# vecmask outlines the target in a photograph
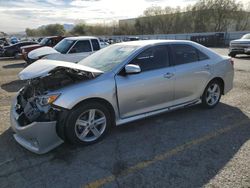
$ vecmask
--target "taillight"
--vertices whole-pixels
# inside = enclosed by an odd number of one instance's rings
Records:
[[[229,61],[234,67],[234,61],[231,57],[231,59],[229,59]]]

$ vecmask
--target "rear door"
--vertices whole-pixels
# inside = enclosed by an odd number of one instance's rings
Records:
[[[191,45],[187,44],[173,44],[171,46],[175,67],[175,91],[174,95],[175,101],[175,105],[191,101],[201,97],[202,93],[203,93],[204,87],[210,78],[212,77],[211,72],[212,72],[209,57],[196,48]]]
[[[174,68],[170,64],[169,57],[168,46],[163,45],[159,46],[151,47],[143,52],[128,64],[138,64],[141,68],[141,72],[137,74],[126,74],[124,69],[115,77],[117,89],[117,95],[119,107],[120,117],[125,118],[161,109],[171,105],[173,100],[174,82]]]

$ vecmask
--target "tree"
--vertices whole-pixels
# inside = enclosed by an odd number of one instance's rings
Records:
[[[86,24],[82,23],[80,23],[75,26],[74,27],[71,32],[73,34],[78,35],[82,35],[86,34],[87,28],[86,29]]]
[[[36,33],[34,29],[25,28],[27,29],[25,31],[27,36],[36,36]]]
[[[43,34],[47,36],[58,35],[64,35],[66,31],[65,30],[63,25],[57,24],[52,24],[48,25],[44,28],[43,33]]]
[[[46,26],[45,26],[37,28],[38,29],[32,29],[28,28],[27,27],[25,31],[27,36],[45,36],[60,35],[64,35],[66,31],[65,30],[63,26],[64,25],[56,24],[51,24]]]

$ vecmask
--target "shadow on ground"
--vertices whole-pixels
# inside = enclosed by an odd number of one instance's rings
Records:
[[[26,81],[20,80],[16,80],[12,81],[8,83],[2,84],[1,87],[2,89],[8,92],[16,92],[18,91],[25,85]]]
[[[91,182],[107,177],[111,175],[115,176],[115,180],[107,183],[106,187],[192,187],[197,188],[205,185],[222,170],[225,165],[230,161],[246,141],[250,140],[250,126],[245,126],[250,124],[249,118],[238,108],[221,103],[215,109],[209,110],[205,110],[198,106],[160,115],[142,120],[119,127],[114,128],[101,142],[85,147],[77,147],[64,144],[56,149],[44,155],[38,156],[27,151],[17,144],[12,137],[10,129],[0,135],[0,155],[0,187],[17,187],[21,184],[25,187],[33,186],[44,187],[79,187]],[[139,163],[152,160],[156,157],[174,149],[188,142],[198,139],[222,129],[230,130],[206,141],[196,144],[173,155],[163,160],[156,161],[146,167],[131,171],[124,175],[123,172]],[[229,128],[234,125],[244,121],[244,125],[236,127],[231,130]]]
[[[5,65],[2,67],[6,69],[17,68],[25,68],[26,64],[27,63],[14,63],[16,64],[11,64]]]
[[[244,60],[248,60],[249,62],[250,58],[250,55],[238,55],[234,58],[237,59]]]

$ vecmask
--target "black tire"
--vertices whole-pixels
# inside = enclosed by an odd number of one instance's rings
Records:
[[[73,144],[88,145],[95,143],[99,141],[106,135],[108,131],[111,126],[112,118],[111,120],[111,115],[108,109],[103,105],[99,103],[95,102],[91,102],[87,103],[84,103],[79,105],[73,109],[72,110],[69,114],[69,115],[65,124],[65,136],[66,140]],[[96,109],[104,114],[106,119],[106,126],[104,132],[101,134],[102,135],[95,140],[91,141],[84,141],[80,139],[77,135],[76,131],[77,127],[76,122],[80,115],[89,110],[91,109]],[[90,131],[89,135],[91,133]]]
[[[237,54],[233,53],[229,53],[229,56],[235,58]]]
[[[14,58],[17,59],[19,58],[19,53],[17,51],[14,55]]]
[[[203,107],[210,109],[215,107],[219,102],[222,94],[222,88],[223,90],[221,83],[217,80],[213,80],[209,82],[204,91],[202,97],[202,103]],[[210,102],[208,102],[209,92],[210,94],[209,90],[213,85],[217,85],[218,86],[219,94],[217,99],[216,97],[216,101],[214,103]]]

